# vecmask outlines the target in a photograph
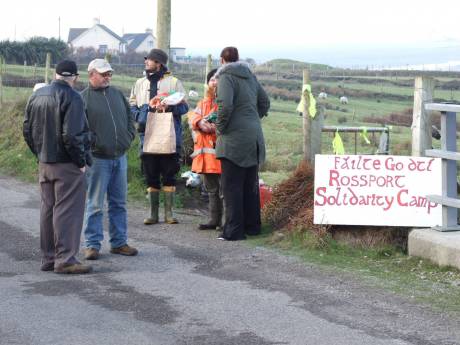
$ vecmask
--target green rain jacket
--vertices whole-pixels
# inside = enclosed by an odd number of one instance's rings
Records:
[[[216,157],[220,159],[224,158],[243,168],[251,167],[265,162],[265,144],[260,119],[267,115],[270,105],[268,96],[251,71],[247,63],[239,61],[223,65],[216,73],[218,79],[217,96],[218,112],[216,124],[217,130]]]

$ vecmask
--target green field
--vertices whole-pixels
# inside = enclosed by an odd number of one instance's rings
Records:
[[[383,125],[374,119],[384,119],[392,113],[401,113],[413,107],[414,77],[399,77],[395,75],[389,77],[372,77],[353,71],[352,77],[344,77],[317,76],[312,83],[313,91],[316,96],[323,87],[332,90],[337,94],[330,94],[326,100],[317,103],[325,107],[325,125],[378,127]],[[275,94],[271,94],[272,105],[268,117],[262,120],[267,150],[267,161],[261,170],[261,176],[268,184],[273,185],[285,179],[302,158],[302,117],[296,112],[297,100],[283,100]],[[279,89],[289,90],[296,99],[297,91],[300,98],[301,76],[287,73],[292,62],[288,61],[285,65],[279,65],[277,74],[262,74],[257,77],[267,85],[275,85]],[[409,155],[411,148],[410,127],[393,124],[391,128],[390,141],[390,150],[392,154]],[[379,136],[368,135],[372,145],[367,145],[359,135],[351,134],[341,134],[346,153],[357,153],[372,154],[377,151]],[[44,75],[45,69],[41,67],[6,65],[6,75],[25,79]],[[460,90],[441,89],[443,84],[455,81],[452,77],[441,76],[436,78],[435,98],[445,100],[460,100]],[[27,87],[3,87],[3,99],[8,102],[27,98],[31,93],[32,84]],[[127,94],[135,80],[141,76],[119,74],[115,73],[112,82]],[[332,153],[332,133],[322,133],[322,153]],[[178,75],[183,81],[187,91],[194,89],[203,94],[203,84],[189,81]],[[350,92],[359,96],[348,96],[349,103],[345,105],[339,103],[340,92]],[[80,76],[81,88],[88,82],[87,73],[83,69]],[[322,71],[327,67],[318,64],[317,68]],[[197,100],[190,100],[191,108],[195,105]],[[438,142],[434,141],[434,146],[439,146]],[[50,71],[50,77],[54,74]]]

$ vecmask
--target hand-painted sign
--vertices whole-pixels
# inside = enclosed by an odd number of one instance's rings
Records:
[[[430,227],[442,224],[442,207],[436,203],[429,201],[426,196],[431,194],[442,195],[441,159],[435,158],[399,156],[346,155],[316,155],[315,160],[314,224],[382,225]]]

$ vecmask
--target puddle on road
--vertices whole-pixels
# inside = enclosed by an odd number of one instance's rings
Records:
[[[97,306],[113,311],[131,313],[137,320],[162,325],[174,323],[180,315],[168,302],[170,298],[137,292],[133,287],[121,284],[121,283],[106,276],[98,274],[89,276],[79,276],[77,280],[72,277],[65,277],[61,280],[53,280],[24,284],[24,287],[29,288],[24,292],[32,295],[57,296],[74,295],[91,304]]]

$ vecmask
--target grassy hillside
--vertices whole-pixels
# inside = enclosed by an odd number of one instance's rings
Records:
[[[333,69],[333,67],[323,64],[312,63],[304,62],[288,59],[275,59],[268,61],[260,66],[274,66],[278,72],[288,72],[294,70],[308,69],[312,71],[320,71],[329,70]]]

